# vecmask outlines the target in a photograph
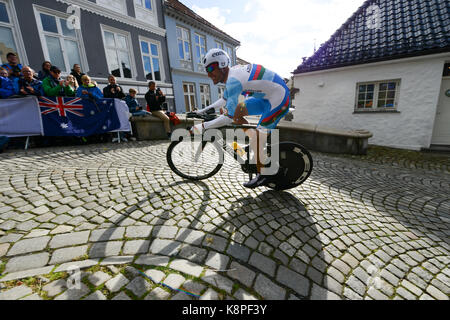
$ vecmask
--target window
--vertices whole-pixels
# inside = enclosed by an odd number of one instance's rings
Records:
[[[177,35],[179,54],[179,59],[187,61],[191,61],[190,41],[189,32],[187,29],[181,27],[177,27]]]
[[[109,9],[117,12],[123,14],[127,15],[128,14],[127,12],[126,1],[124,0],[96,0],[97,4],[101,6],[105,7]]]
[[[215,47],[223,50],[224,48],[224,47],[223,43],[216,41],[215,42]]]
[[[399,80],[389,80],[372,83],[361,83],[357,85],[357,94],[356,111],[371,111],[375,110],[380,111],[395,110],[397,106],[398,94],[399,90],[400,82]]]
[[[227,46],[226,49],[226,51],[229,56],[231,61],[231,65],[234,65],[234,51],[232,47]]]
[[[219,99],[223,98],[224,96],[225,87],[221,86],[218,86],[218,93]]]
[[[186,112],[189,112],[194,111],[195,107],[196,109],[195,96],[195,87],[194,83],[183,83],[183,87],[185,104]]]
[[[197,63],[201,64],[202,63],[202,59],[206,54],[207,51],[206,46],[206,41],[205,37],[197,34],[195,34],[195,45],[197,57]]]
[[[7,63],[6,57],[7,53],[12,52],[17,53],[17,47],[15,39],[15,29],[13,24],[11,20],[11,16],[9,8],[7,3],[0,1],[0,63]]]
[[[146,23],[154,26],[159,27],[159,26],[155,10],[154,1],[155,0],[134,0],[135,15],[136,19],[137,19]]]
[[[210,89],[209,85],[205,84],[200,84],[200,95],[202,107],[203,108],[210,105],[211,103],[210,93]]]
[[[104,42],[109,72],[116,77],[121,78],[132,78],[131,59],[131,55],[130,50],[131,46],[129,43],[129,37],[124,34],[115,32],[108,30],[103,30]]]
[[[152,0],[134,0],[135,6],[139,7],[138,8],[152,11]]]
[[[162,81],[162,76],[160,66],[161,66],[160,59],[160,54],[159,45],[156,43],[144,40],[141,40],[140,43],[141,47],[141,51],[146,79],[151,80]]]
[[[68,27],[67,21],[63,16],[59,16],[44,12],[37,11],[38,26],[43,46],[45,59],[50,61],[54,65],[60,68],[61,71],[65,73],[69,73],[74,64],[79,64],[83,70],[83,65],[81,62],[80,43],[82,42],[79,37],[77,30]]]

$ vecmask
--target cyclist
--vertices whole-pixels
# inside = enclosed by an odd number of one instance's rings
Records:
[[[290,92],[284,81],[280,76],[258,64],[240,65],[231,67],[231,61],[227,53],[220,49],[211,49],[206,55],[203,62],[208,75],[215,85],[222,82],[226,85],[224,97],[204,109],[197,111],[198,114],[204,114],[209,110],[213,108],[223,114],[215,120],[194,126],[192,132],[199,133],[212,128],[219,128],[231,124],[243,124],[248,123],[243,117],[249,115],[262,115],[257,127],[257,133],[253,130],[247,130],[246,134],[250,137],[250,145],[253,151],[259,150],[259,146],[264,146],[267,137],[271,130],[275,128],[280,120],[288,113],[290,104]],[[248,188],[255,188],[263,185],[268,182],[268,177],[261,174],[262,160],[258,158],[260,153],[256,151],[258,173],[255,178],[243,185]],[[238,101],[240,94],[246,95],[245,101],[240,103]]]

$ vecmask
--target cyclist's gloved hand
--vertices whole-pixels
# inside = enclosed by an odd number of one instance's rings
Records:
[[[204,115],[206,114],[206,109],[203,109],[195,111],[197,115],[201,115],[199,116]]]

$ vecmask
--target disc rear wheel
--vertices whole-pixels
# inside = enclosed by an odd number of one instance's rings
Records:
[[[279,169],[276,175],[270,176],[269,181],[266,185],[268,187],[275,190],[285,190],[294,188],[300,185],[307,180],[311,173],[313,168],[313,160],[309,151],[299,144],[291,142],[281,142],[279,145],[279,157],[278,161]],[[273,150],[273,147],[269,148]]]

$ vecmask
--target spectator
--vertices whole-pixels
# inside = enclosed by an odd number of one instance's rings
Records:
[[[81,84],[78,88],[76,94],[77,97],[80,97],[84,99],[102,99],[103,95],[100,89],[91,82],[91,78],[87,75],[83,75],[81,79],[82,83]]]
[[[129,93],[130,94],[125,97],[125,101],[127,105],[129,108],[130,113],[134,116],[143,116],[151,113],[146,111],[139,105],[139,103],[136,98],[137,90],[133,88],[131,88],[130,90],[129,88]]]
[[[23,79],[22,77],[19,81],[19,94],[23,96],[32,95],[38,96],[42,96],[43,94],[42,81],[38,80],[33,77],[34,75],[34,70],[27,66],[22,67]]]
[[[62,80],[60,77],[61,72],[59,68],[53,65],[50,69],[50,76],[44,79],[42,85],[44,90],[44,94],[49,97],[60,96],[68,96],[70,97],[75,95],[74,91],[68,84],[67,80]]]
[[[82,83],[81,77],[82,78],[85,74],[81,72],[81,68],[79,64],[74,64],[71,74],[71,75],[75,77],[79,85],[80,84]]]
[[[12,81],[8,78],[8,72],[5,68],[1,67],[0,68],[0,98],[7,98],[15,94],[13,85]]]
[[[164,122],[164,126],[168,137],[171,138],[171,133],[170,120],[168,116],[162,111],[161,105],[165,100],[165,96],[159,88],[155,90],[156,86],[155,82],[151,81],[149,83],[149,91],[146,93],[145,98],[149,107],[151,114],[159,118]]]
[[[14,66],[12,69],[12,70],[9,77],[13,84],[14,90],[15,95],[18,95],[20,90],[19,82],[21,78],[21,70],[18,66]]]
[[[42,65],[42,69],[43,70],[39,71],[37,78],[42,81],[47,77],[50,76],[50,69],[52,66],[51,62],[47,61],[43,61],[45,62]]]
[[[9,73],[13,72],[13,68],[18,66],[19,74],[22,68],[22,65],[18,63],[18,58],[16,54],[12,52],[7,53],[7,57],[8,63],[2,65],[3,68],[7,69]]]
[[[72,75],[68,75],[66,79],[67,81],[69,86],[76,92],[79,86],[79,83],[82,83],[80,78],[80,82],[77,81],[76,77]]]
[[[122,88],[117,84],[115,76],[111,75],[108,77],[109,85],[104,88],[103,90],[103,94],[105,98],[114,98],[121,99],[125,98],[125,95]]]

